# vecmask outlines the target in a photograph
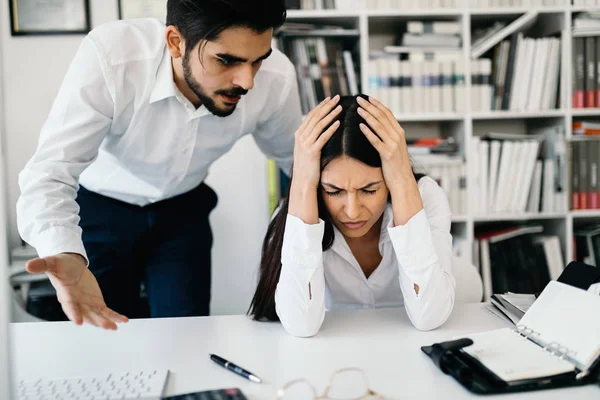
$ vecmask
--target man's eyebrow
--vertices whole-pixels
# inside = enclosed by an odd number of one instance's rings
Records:
[[[358,190],[362,190],[367,189],[373,186],[381,183],[383,181],[379,180],[381,181],[375,181],[368,184],[358,189]],[[322,186],[326,186],[332,189],[337,190],[344,190],[332,184],[324,182],[321,182]]]
[[[247,59],[230,54],[226,53],[220,53],[216,54],[216,56],[222,59],[231,63],[237,62],[242,63],[244,63],[248,61]],[[270,50],[262,56],[258,58],[255,62],[261,61],[267,58],[271,55],[272,51],[272,49],[268,49]]]

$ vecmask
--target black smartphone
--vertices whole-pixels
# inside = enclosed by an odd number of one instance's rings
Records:
[[[242,393],[240,389],[236,388],[228,388],[226,389],[222,389],[190,393],[168,397],[164,397],[163,400],[248,400],[246,396]]]

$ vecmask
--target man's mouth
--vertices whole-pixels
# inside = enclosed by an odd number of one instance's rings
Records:
[[[233,104],[237,104],[239,101],[241,97],[241,95],[229,96],[231,95],[221,94],[222,98],[224,99],[225,103]]]

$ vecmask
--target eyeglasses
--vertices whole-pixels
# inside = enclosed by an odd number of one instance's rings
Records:
[[[331,376],[329,382],[323,394],[319,396],[316,390],[309,381],[303,378],[293,380],[287,383],[277,391],[277,400],[385,400],[387,399],[369,388],[366,374],[362,369],[356,368],[345,368],[335,371]]]

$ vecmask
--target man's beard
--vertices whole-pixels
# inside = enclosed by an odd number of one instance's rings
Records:
[[[184,78],[188,86],[199,99],[202,105],[206,107],[209,112],[218,117],[226,117],[232,114],[236,108],[236,104],[234,104],[225,109],[219,108],[214,100],[204,93],[204,91],[198,82],[193,78],[191,68],[189,57],[190,52],[187,52],[184,57],[183,62],[183,66]],[[228,90],[219,90],[214,93],[217,94],[222,94],[233,97],[238,96],[245,95],[248,91],[239,87],[235,87]]]

